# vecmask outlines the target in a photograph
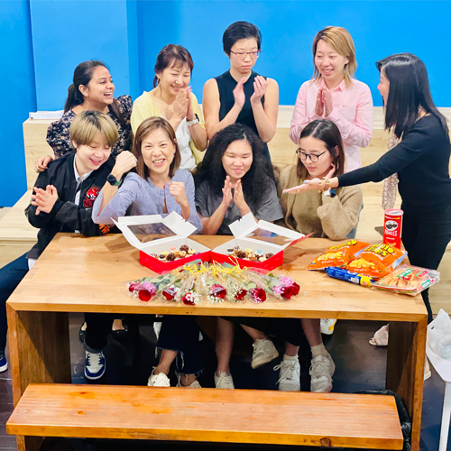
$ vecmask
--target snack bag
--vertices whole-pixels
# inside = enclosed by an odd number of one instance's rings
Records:
[[[393,292],[415,296],[436,283],[438,283],[440,279],[440,274],[438,271],[412,266],[408,265],[403,265],[395,270],[391,273],[372,285],[376,288]]]
[[[344,243],[330,247],[322,254],[315,259],[311,264],[307,266],[307,270],[320,270],[329,267],[339,267],[347,264],[353,256],[356,253],[369,245],[369,243],[358,241],[352,239]]]
[[[407,254],[407,252],[398,249],[387,244],[374,244],[368,246],[357,253],[347,267],[349,271],[369,276],[375,279],[379,279],[391,273],[402,261]]]

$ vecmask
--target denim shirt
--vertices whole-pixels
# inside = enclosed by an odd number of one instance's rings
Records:
[[[145,215],[160,215],[164,217],[168,215],[163,213],[163,209],[165,198],[168,214],[174,211],[181,215],[181,207],[170,193],[168,184],[162,189],[155,186],[150,179],[144,180],[135,172],[128,173],[118,191],[101,213],[99,211],[103,196],[101,191],[94,204],[92,214],[92,218],[95,223],[102,224],[113,224],[112,218],[117,221],[118,217],[126,216]],[[195,201],[195,190],[193,177],[189,171],[183,169],[179,169],[171,180],[184,183],[186,195],[190,206],[190,216],[188,221],[196,227],[199,233],[202,229],[202,224],[196,210]]]

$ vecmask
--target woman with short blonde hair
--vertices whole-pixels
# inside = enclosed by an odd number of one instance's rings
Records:
[[[299,91],[290,128],[290,138],[297,145],[302,131],[309,123],[319,119],[328,119],[335,123],[339,129],[344,143],[347,164],[345,171],[361,168],[360,151],[359,147],[367,147],[372,137],[373,119],[373,106],[371,93],[368,86],[353,77],[357,67],[354,43],[350,34],[345,28],[329,26],[318,32],[315,37],[312,45],[314,68],[314,73],[312,79],[303,83]]]

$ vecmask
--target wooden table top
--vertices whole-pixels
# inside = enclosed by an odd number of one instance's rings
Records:
[[[147,303],[128,295],[127,282],[154,274],[139,263],[139,251],[130,245],[121,234],[111,234],[100,237],[86,238],[76,234],[58,234],[38,260],[9,299],[8,303],[14,310],[23,311],[104,312],[138,314],[148,313],[169,314],[183,314],[207,316],[246,316],[328,318],[418,322],[427,315],[421,296],[412,297],[387,293],[330,278],[323,272],[306,270],[307,265],[333,242],[326,239],[308,239],[284,250],[284,264],[274,272],[289,275],[301,285],[300,294],[287,301],[272,299],[260,304],[255,304],[250,301],[235,304],[227,302],[212,304],[204,299],[195,307],[169,301],[152,300]],[[232,238],[227,236],[199,236],[190,237],[211,249]]]

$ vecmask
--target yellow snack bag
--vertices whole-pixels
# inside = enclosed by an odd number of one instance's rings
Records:
[[[407,252],[394,247],[388,244],[374,244],[368,246],[357,253],[347,267],[348,271],[362,274],[370,276],[376,279],[383,277],[391,273],[402,261],[407,254]]]
[[[369,245],[370,244],[352,239],[344,243],[330,247],[322,254],[315,259],[311,264],[307,266],[307,270],[320,270],[329,267],[338,267],[346,265],[356,253]]]

